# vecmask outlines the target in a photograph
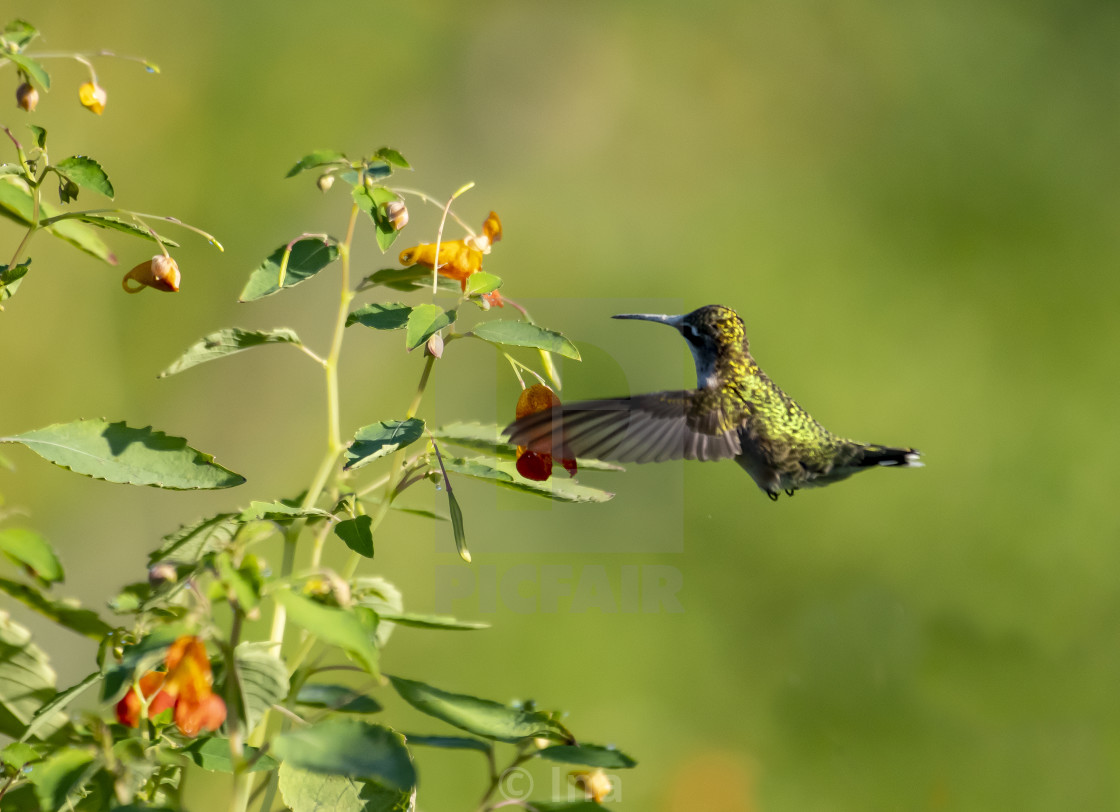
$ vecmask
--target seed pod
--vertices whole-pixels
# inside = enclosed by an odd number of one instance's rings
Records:
[[[27,112],[33,112],[39,101],[39,93],[29,82],[24,82],[17,88],[16,95],[17,105]]]
[[[79,97],[82,105],[91,111],[98,115],[102,114],[105,108],[107,100],[107,94],[105,90],[94,82],[86,82],[79,87]]]

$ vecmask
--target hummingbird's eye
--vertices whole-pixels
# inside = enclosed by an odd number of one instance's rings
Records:
[[[684,330],[682,331],[685,338],[691,343],[697,346],[702,345],[702,340],[698,328],[694,325],[690,324],[686,324]]]

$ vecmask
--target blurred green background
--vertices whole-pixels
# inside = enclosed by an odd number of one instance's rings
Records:
[[[51,130],[52,155],[92,154],[109,170],[123,207],[176,215],[220,236],[225,254],[184,237],[182,293],[124,296],[119,276],[151,250],[110,234],[122,266],[113,270],[41,235],[32,243],[33,272],[1,318],[0,431],[10,433],[83,416],[104,416],[181,435],[250,479],[238,491],[188,495],[84,481],[16,449],[0,488],[63,553],[70,592],[98,606],[117,585],[144,577],[144,554],[179,524],[217,510],[299,492],[317,464],[324,435],[321,375],[298,353],[271,347],[156,382],[154,375],[201,335],[224,326],[292,326],[313,346],[324,347],[336,294],[332,274],[254,306],[234,302],[250,268],[301,231],[342,231],[348,201],[282,175],[307,150],[330,146],[356,155],[390,143],[417,167],[403,182],[441,197],[475,180],[456,208],[475,227],[495,208],[507,234],[486,263],[545,325],[565,332],[584,349],[584,363],[564,366],[566,399],[689,385],[693,374],[684,343],[668,329],[606,318],[631,309],[678,312],[718,301],[740,311],[761,365],[830,428],[860,439],[922,448],[927,469],[877,473],[771,504],[736,465],[661,465],[580,478],[618,493],[608,505],[554,505],[464,482],[461,492],[475,564],[459,563],[447,528],[403,516],[384,526],[371,567],[402,587],[408,608],[492,621],[493,630],[468,634],[397,630],[383,667],[454,690],[569,709],[569,724],[589,741],[618,744],[642,763],[622,777],[615,809],[655,811],[1105,809],[1120,808],[1120,522],[1116,499],[1120,236],[1120,7],[1107,1],[591,2],[226,2],[85,4],[16,0],[5,7],[45,31],[39,50],[110,49],[159,62],[158,78],[125,61],[97,61],[109,107],[100,119],[78,107],[79,65],[52,61],[55,86],[32,119]],[[347,336],[344,427],[402,416],[422,361],[401,351],[400,334]],[[483,345],[449,346],[420,416],[432,420],[509,418],[517,383]],[[427,812],[471,809],[484,784],[483,767],[472,754],[420,752],[421,807]],[[63,685],[89,672],[94,647],[37,624],[35,637],[54,654]],[[401,247],[432,238],[435,216],[415,203]],[[421,733],[440,727],[385,697],[388,722]],[[543,766],[533,771],[538,799],[564,792],[564,777]],[[396,264],[377,255],[368,228],[359,241],[359,272]],[[2,121],[20,132],[28,117],[9,103]],[[438,493],[422,492],[413,503],[444,509]],[[0,222],[0,244],[15,246],[18,230]],[[196,779],[194,799],[217,790]]]

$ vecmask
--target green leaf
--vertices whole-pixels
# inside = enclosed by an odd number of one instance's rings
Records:
[[[289,590],[280,590],[275,593],[275,598],[286,610],[291,620],[317,637],[323,642],[343,649],[373,676],[378,677],[378,652],[366,629],[354,614],[348,611],[320,604]]]
[[[62,626],[96,641],[101,640],[114,628],[102,620],[94,611],[81,608],[74,600],[56,600],[44,595],[30,586],[0,577],[0,590],[42,615]]]
[[[35,749],[23,742],[11,742],[0,751],[0,762],[18,772],[28,763],[38,760],[40,756]]]
[[[423,436],[425,423],[421,420],[414,417],[399,421],[383,421],[365,426],[358,430],[353,441],[345,452],[346,463],[343,469],[351,470],[362,466],[374,460],[388,455],[399,449],[407,446]]]
[[[372,157],[383,160],[392,165],[405,169],[413,168],[398,150],[388,147],[381,147]]]
[[[344,153],[333,150],[316,150],[301,158],[288,172],[285,177],[290,178],[308,170],[330,164],[350,164]]]
[[[385,204],[399,199],[398,195],[382,186],[367,186],[363,185],[355,187],[352,191],[352,196],[356,204],[371,217],[375,225],[376,237],[380,248],[383,253],[389,249],[399,234],[385,215],[383,208]]]
[[[528,347],[549,351],[576,360],[580,360],[580,354],[574,344],[561,334],[524,321],[493,320],[480,323],[471,331],[473,335],[484,340],[508,346]]]
[[[326,708],[335,711],[345,713],[367,714],[381,711],[382,707],[376,700],[350,687],[336,684],[308,683],[301,687],[296,700],[298,704],[310,707]]]
[[[285,805],[295,812],[414,812],[414,792],[399,790],[383,786],[375,782],[365,782],[346,777],[302,770],[286,762],[280,765],[278,773],[278,786]]]
[[[40,34],[33,25],[22,19],[16,19],[6,24],[0,35],[0,40],[11,44],[17,50],[21,50]]]
[[[100,670],[90,674],[78,683],[65,690],[58,693],[35,712],[31,722],[23,733],[22,740],[38,737],[39,730],[46,727],[56,728],[61,718],[60,712],[87,690],[103,678]]]
[[[400,625],[426,629],[451,630],[477,630],[490,628],[490,623],[471,621],[464,621],[450,616],[422,614],[389,610],[377,610],[378,617],[384,621],[390,621]]]
[[[302,342],[296,333],[288,328],[281,328],[265,331],[254,331],[237,328],[226,328],[207,335],[191,346],[174,362],[156,377],[164,378],[200,364],[266,344],[285,343],[302,346]]]
[[[413,746],[427,746],[448,749],[473,750],[485,753],[489,753],[492,749],[492,745],[479,739],[455,736],[431,736],[411,734],[404,734],[407,744]]]
[[[81,222],[108,230],[113,230],[139,237],[153,242],[157,242],[156,238],[152,236],[152,231],[142,227],[133,222],[112,215],[93,213],[82,213],[77,219]],[[169,247],[179,247],[179,242],[160,234],[156,233],[159,243]]]
[[[399,512],[408,514],[423,518],[440,521],[448,521],[448,517],[442,516],[432,511],[421,509],[402,507],[393,504],[390,508]]]
[[[490,479],[505,487],[562,502],[583,502],[598,503],[608,501],[613,498],[614,494],[597,488],[581,485],[563,476],[555,476],[543,482],[538,482],[525,479],[517,473],[515,463],[491,458],[482,458],[460,459],[450,458],[445,461],[446,468],[450,472],[482,479]]]
[[[530,806],[538,812],[594,812],[597,810],[604,810],[608,808],[589,800],[571,802],[553,802],[531,801]]]
[[[270,502],[252,501],[249,506],[238,517],[238,521],[245,522],[263,520],[281,522],[291,521],[300,518],[330,518],[331,514],[324,510],[312,507],[306,508],[278,501]]]
[[[385,578],[378,576],[365,576],[353,580],[351,584],[351,594],[356,605],[373,610],[376,621],[375,642],[379,648],[384,648],[396,626],[393,622],[382,619],[383,615],[403,612],[403,597],[398,589]]]
[[[59,810],[68,806],[67,799],[82,788],[96,770],[94,755],[91,751],[67,747],[56,751],[43,761],[35,766],[29,777],[42,809]]]
[[[501,427],[497,424],[490,424],[455,422],[432,431],[436,438],[457,446],[491,453],[504,459],[516,459],[516,447],[506,441]],[[581,470],[624,471],[624,467],[616,464],[592,459],[579,458],[576,463]]]
[[[117,265],[117,260],[108,247],[89,227],[73,219],[65,219],[54,223],[47,227],[48,232],[92,256],[113,265]],[[0,176],[0,215],[24,225],[31,225],[33,210],[33,198],[24,181],[13,176]],[[44,202],[40,204],[40,223],[58,215],[58,210]]]
[[[228,738],[213,736],[196,739],[181,749],[195,765],[209,771],[227,773],[233,773],[233,765]],[[246,772],[270,771],[279,767],[279,762],[267,754],[257,756],[260,749],[243,745],[243,757],[248,760],[256,758]]]
[[[24,528],[12,528],[0,531],[0,552],[17,564],[26,569],[39,580],[48,584],[62,581],[64,577],[63,568],[50,544],[35,532]]]
[[[454,310],[446,312],[437,305],[426,303],[413,308],[408,318],[406,333],[406,348],[410,350],[414,349],[427,341],[430,336],[453,323],[456,315]]]
[[[412,308],[401,303],[384,303],[382,304],[370,304],[350,313],[347,318],[346,325],[348,327],[355,323],[359,323],[367,327],[380,330],[394,330],[403,328],[407,325]]]
[[[259,603],[260,595],[256,584],[235,567],[228,551],[219,554],[214,557],[214,568],[216,572],[218,582],[224,590],[224,594],[229,602],[236,602],[240,609],[249,614]]]
[[[111,199],[115,196],[115,191],[106,173],[100,164],[95,159],[80,155],[67,158],[54,165],[54,169],[63,177],[82,187],[99,193]]]
[[[225,550],[231,543],[241,523],[234,513],[222,513],[214,516],[199,520],[163,537],[163,545],[149,556],[149,565],[168,559],[188,563],[196,563],[208,554]]]
[[[406,292],[421,289],[431,290],[433,273],[430,269],[419,266],[413,266],[406,268],[390,268],[380,270],[370,275],[363,280],[361,289],[366,289],[370,287],[383,286],[393,289]],[[438,289],[458,294],[461,288],[459,282],[440,275],[437,280]]]
[[[288,695],[290,686],[286,667],[273,651],[268,643],[244,642],[236,647],[234,656],[246,714],[246,731],[253,731],[266,711],[274,704],[282,702]]]
[[[46,91],[50,90],[50,78],[49,74],[39,61],[23,54],[8,52],[3,52],[2,57],[8,59],[28,76],[33,84]]]
[[[446,692],[421,682],[390,676],[389,678],[398,694],[416,709],[475,735],[494,740],[516,743],[528,738],[542,737],[572,743],[575,739],[564,726],[543,713],[508,706],[471,696]]]
[[[130,687],[136,675],[145,673],[163,662],[167,650],[177,638],[186,633],[185,627],[178,625],[167,625],[158,627],[135,644],[124,649],[119,662],[113,662],[104,670],[101,697],[102,702],[108,703],[118,701]]]
[[[325,245],[321,239],[305,238],[293,244],[286,270],[283,285],[285,290],[296,286],[315,275],[338,258],[338,247],[334,244]],[[282,261],[287,248],[286,244],[279,247],[254,270],[240,295],[239,301],[244,302],[256,300],[280,292],[279,277]]]
[[[36,144],[40,149],[44,149],[47,139],[47,130],[39,125],[29,124],[28,127],[34,135]]]
[[[273,741],[273,751],[286,764],[307,770],[380,783],[403,792],[411,791],[416,782],[415,768],[401,735],[383,726],[353,719],[330,719],[318,724],[297,729],[276,737]]]
[[[55,674],[42,650],[32,641],[30,632],[23,626],[11,620],[7,613],[0,611],[0,734],[17,739],[22,737],[38,709],[56,696]],[[41,738],[47,738],[59,730],[67,720],[59,714],[53,714],[43,721]]]
[[[595,745],[556,745],[541,750],[538,755],[547,760],[564,763],[581,765],[606,769],[628,769],[636,766],[637,762],[622,752],[612,748]]]
[[[470,275],[467,279],[467,284],[465,293],[468,297],[481,295],[492,292],[502,286],[503,280],[498,276],[482,271]]]
[[[175,490],[228,488],[245,483],[245,478],[215,463],[213,457],[188,446],[184,439],[167,435],[148,427],[141,429],[129,427],[124,422],[110,423],[101,419],[87,419],[65,424],[58,424],[8,437],[0,437],[0,442],[21,443],[54,464],[83,475],[111,482],[150,486]]]
[[[467,547],[464,518],[458,501],[451,488],[446,488],[449,504],[449,511],[457,553],[465,562],[470,563],[471,556]]]
[[[372,529],[372,518],[366,514],[351,519],[343,520],[337,523],[333,529],[334,534],[344,541],[348,548],[366,558],[373,558],[374,552]]]
[[[24,276],[28,273],[31,260],[28,259],[12,267],[7,265],[0,265],[0,304],[16,294]]]

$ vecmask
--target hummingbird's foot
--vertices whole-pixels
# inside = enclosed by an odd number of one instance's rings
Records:
[[[791,488],[785,490],[785,492],[788,496],[792,497],[795,493],[795,489]]]
[[[780,494],[776,492],[767,491],[767,494],[771,501],[777,502]]]

